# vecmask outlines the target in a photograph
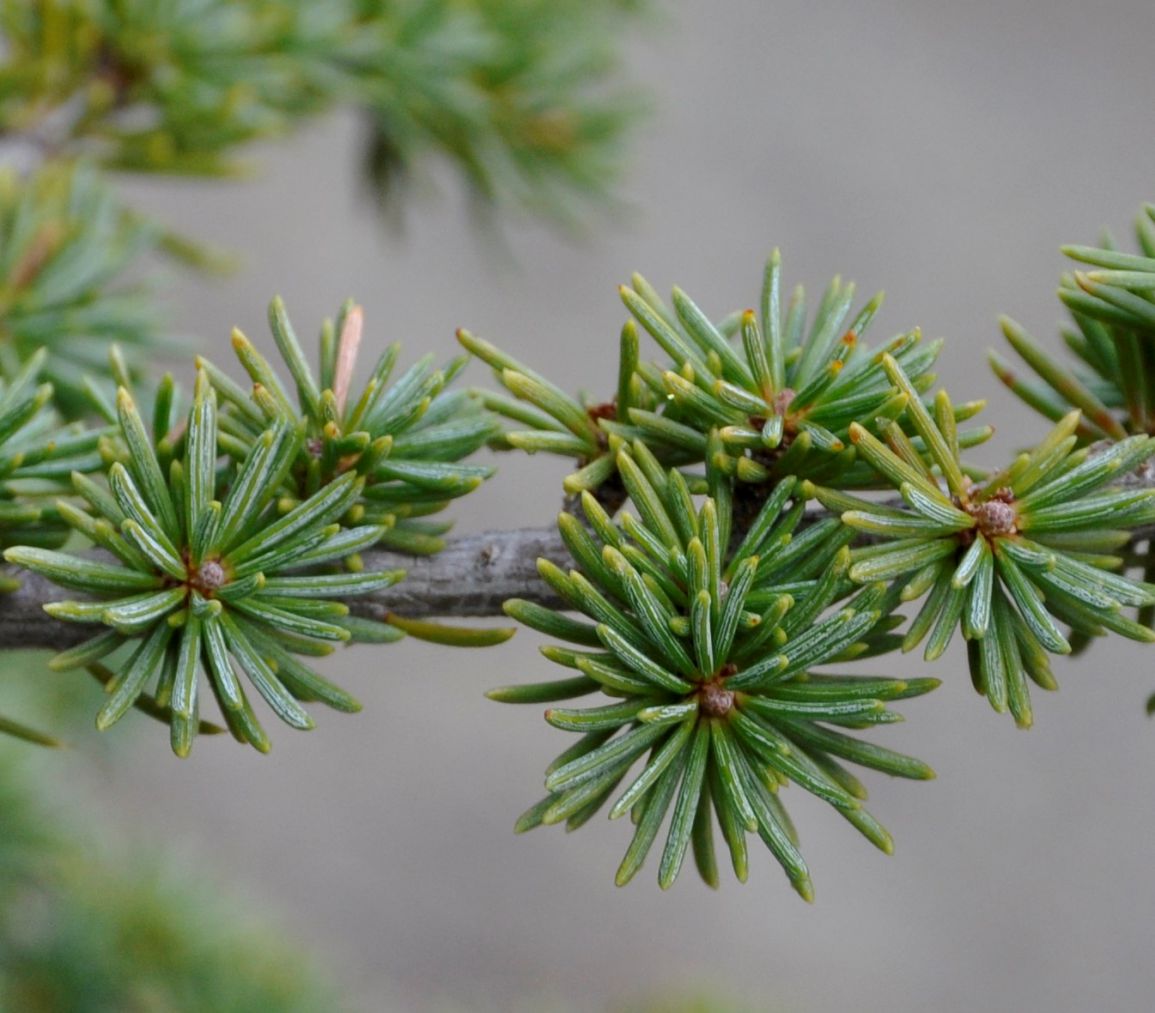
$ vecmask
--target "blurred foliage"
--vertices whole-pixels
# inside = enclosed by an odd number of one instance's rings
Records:
[[[618,175],[623,136],[641,106],[620,72],[619,31],[637,15],[638,4],[616,0],[247,0],[0,0],[0,148],[31,156],[15,163],[41,168],[0,173],[0,374],[11,375],[42,344],[51,350],[45,377],[54,384],[57,407],[69,418],[81,414],[84,375],[103,372],[109,341],[120,342],[135,375],[143,347],[155,348],[165,325],[142,266],[163,254],[201,270],[227,267],[224,256],[133,212],[108,187],[101,170],[203,177],[235,176],[244,170],[243,149],[253,141],[284,135],[310,117],[342,106],[357,109],[366,123],[365,176],[375,193],[392,204],[401,184],[439,159],[450,162],[482,205],[513,206],[576,227],[593,204],[608,199]]]
[[[71,417],[85,411],[84,376],[89,371],[105,372],[110,342],[119,342],[135,362],[140,349],[157,343],[161,315],[140,275],[138,264],[162,245],[163,231],[128,210],[92,166],[53,162],[23,178],[11,170],[0,171],[0,371],[11,377],[43,346],[49,353],[43,376],[54,385],[56,405]]]
[[[388,197],[397,181],[411,173],[415,158],[430,147],[449,157],[482,202],[509,202],[575,222],[586,197],[606,198],[619,174],[619,140],[641,111],[641,101],[620,83],[616,48],[623,12],[637,5],[606,0],[427,0],[406,4],[363,0],[360,8],[383,36],[380,79],[371,80],[366,107],[372,127],[366,166],[380,193]]]
[[[92,845],[91,834],[81,834],[50,819],[7,763],[0,767],[0,961],[0,1008],[26,1013],[177,1013],[210,1010],[219,1013],[262,1011],[313,1011],[335,1008],[331,983],[321,983],[307,960],[198,885],[152,858],[128,862],[125,855],[104,857]]]
[[[235,175],[242,167],[235,149],[252,140],[282,135],[304,118],[343,104],[363,109],[371,125],[366,170],[383,194],[431,150],[449,159],[478,196],[572,218],[574,196],[605,196],[616,176],[621,138],[639,104],[619,79],[618,30],[637,5],[601,0],[241,0],[0,0],[0,25],[9,53],[0,73],[0,133],[19,134],[47,153],[87,153],[111,169],[210,176]]]

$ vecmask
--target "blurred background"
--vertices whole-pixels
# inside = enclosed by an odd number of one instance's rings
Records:
[[[789,1011],[1149,1009],[1155,984],[1152,959],[1155,730],[1142,705],[1155,686],[1155,654],[1121,640],[1055,666],[1063,692],[1036,696],[1036,728],[1021,733],[972,692],[960,643],[934,668],[943,688],[903,707],[909,723],[888,731],[887,743],[931,762],[940,776],[928,785],[869,778],[873,811],[896,836],[896,855],[881,856],[820,801],[788,793],[818,893],[813,907],[796,898],[769,855],[755,851],[747,887],[726,878],[716,894],[688,874],[663,895],[648,869],[623,891],[612,880],[631,828],[599,819],[575,836],[553,827],[514,837],[512,821],[541,794],[541,772],[563,743],[535,709],[497,706],[481,696],[492,685],[552,675],[530,630],[505,646],[465,653],[414,642],[339,652],[323,670],[365,703],[357,717],[321,712],[308,736],[278,728],[270,757],[207,739],[182,763],[142,717],[136,747],[110,753],[90,738],[34,761],[41,782],[123,840],[173,851],[189,876],[294,940],[357,1010],[662,1010],[696,995],[722,1008]],[[507,216],[481,227],[453,178],[434,174],[385,228],[358,171],[364,140],[358,119],[338,114],[252,152],[260,173],[244,183],[126,182],[130,199],[181,229],[242,256],[242,268],[225,281],[173,275],[169,311],[194,346],[229,362],[228,331],[237,324],[266,349],[265,304],[282,293],[299,331],[309,333],[349,295],[364,303],[372,348],[401,339],[408,362],[426,350],[455,355],[454,329],[465,325],[568,387],[609,395],[615,382],[616,336],[625,315],[615,287],[637,269],[662,291],[679,283],[714,317],[757,300],[764,256],[781,246],[785,280],[817,291],[835,272],[888,295],[874,338],[917,326],[948,339],[938,374],[957,399],[987,397],[996,439],[977,456],[995,462],[1045,428],[1000,386],[984,362],[1003,311],[1055,343],[1060,242],[1093,242],[1106,224],[1125,242],[1140,202],[1155,199],[1154,8],[1148,0],[824,3],[697,0],[656,8],[625,42],[629,72],[653,103],[631,142],[620,207],[590,213],[579,239]],[[499,476],[455,510],[458,532],[548,524],[557,513],[565,462],[502,456]],[[918,659],[903,658],[887,674],[922,673]]]

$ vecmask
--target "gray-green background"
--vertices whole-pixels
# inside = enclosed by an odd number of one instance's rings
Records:
[[[1155,685],[1155,652],[1122,642],[1055,666],[1064,691],[1036,699],[1036,729],[1019,733],[972,692],[959,645],[933,670],[946,684],[932,696],[903,705],[909,724],[885,730],[886,742],[930,760],[940,777],[929,785],[870,779],[874,811],[897,836],[895,857],[879,855],[835,814],[796,789],[787,793],[818,888],[814,907],[797,900],[768,854],[757,854],[749,884],[708,891],[690,873],[662,895],[649,868],[625,891],[611,881],[630,827],[599,819],[574,836],[552,828],[515,838],[512,820],[540,794],[543,765],[567,742],[531,708],[502,707],[482,699],[485,687],[549,674],[526,631],[505,647],[465,654],[414,643],[340,653],[327,670],[365,702],[356,718],[321,712],[312,734],[278,731],[269,758],[205,739],[187,763],[170,758],[161,729],[110,765],[77,750],[53,760],[56,776],[97,791],[127,837],[179,846],[189,865],[215,867],[216,881],[301,939],[368,1009],[590,1009],[690,989],[736,997],[762,1010],[1117,1010],[1150,1008],[1155,976],[1152,959],[1155,732],[1141,705]],[[384,231],[356,177],[359,133],[353,120],[328,119],[287,143],[253,151],[262,171],[245,185],[133,185],[134,194],[179,225],[244,255],[244,270],[226,283],[179,282],[171,308],[181,327],[224,361],[232,324],[265,342],[264,304],[279,291],[305,333],[350,294],[364,303],[373,347],[401,338],[410,361],[424,348],[454,354],[453,329],[466,325],[575,389],[610,392],[622,309],[614,288],[638,269],[662,290],[678,282],[714,315],[754,302],[768,249],[783,247],[786,277],[818,290],[835,271],[889,297],[875,328],[888,334],[915,325],[949,339],[939,373],[957,398],[988,397],[998,433],[988,460],[1040,435],[1044,427],[1001,390],[983,361],[1004,311],[1054,342],[1060,242],[1089,241],[1109,222],[1123,238],[1140,201],[1155,199],[1155,7],[1149,2],[706,2],[673,5],[628,44],[632,73],[650,89],[657,109],[632,144],[624,213],[590,218],[588,241],[576,244],[534,226],[505,225],[502,239],[471,229],[467,205],[447,176],[440,195],[408,204],[402,233]],[[502,459],[500,476],[457,511],[460,531],[549,523],[559,506],[559,461]],[[921,671],[914,659],[897,659],[893,672]]]

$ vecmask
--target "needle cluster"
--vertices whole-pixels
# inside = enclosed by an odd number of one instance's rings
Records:
[[[568,573],[547,560],[539,560],[539,573],[577,618],[522,600],[507,601],[506,612],[530,627],[569,643],[542,648],[547,658],[575,672],[568,679],[494,690],[492,699],[530,704],[593,696],[591,707],[551,707],[544,716],[551,725],[580,737],[548,767],[546,797],[520,817],[518,830],[559,822],[575,829],[611,802],[610,818],[630,815],[636,828],[615,880],[624,885],[638,872],[670,815],[657,877],[663,889],[672,885],[690,848],[704,881],[717,885],[712,828],[717,820],[739,880],[748,876],[747,834],[762,839],[803,898],[812,898],[810,874],[798,848],[798,835],[782,801],[782,790],[793,783],[825,800],[876,846],[889,853],[891,836],[863,806],[866,790],[843,761],[921,780],[934,776],[925,764],[848,733],[898,720],[888,702],[928,692],[938,681],[879,678],[818,669],[890,648],[890,612],[896,600],[881,583],[858,591],[848,577],[847,536],[837,519],[802,530],[803,505],[790,478],[778,484],[747,532],[732,539],[729,509],[708,496],[696,502],[678,469],[664,470],[642,442],[618,453],[617,466],[639,517],[625,510],[615,523],[588,491],[582,497],[584,520],[563,512],[558,525],[577,566]]]
[[[264,431],[241,462],[233,461],[220,446],[216,395],[202,370],[185,432],[165,455],[166,468],[128,390],[120,388],[117,399],[119,437],[128,450],[126,460],[113,462],[103,483],[76,472],[73,478],[81,506],[62,500],[56,506],[66,523],[108,554],[102,559],[24,545],[7,549],[5,558],[86,597],[49,604],[46,610],[62,620],[106,627],[81,645],[57,655],[50,664],[60,670],[89,667],[109,694],[96,719],[100,729],[113,725],[134,705],[169,719],[173,752],[187,756],[199,729],[203,681],[215,697],[231,733],[264,752],[270,744],[248,696],[253,689],[278,718],[300,730],[314,725],[302,702],[318,701],[345,712],[360,709],[356,701],[299,659],[324,654],[349,639],[395,639],[350,616],[347,604],[332,599],[366,593],[401,580],[402,571],[371,573],[326,572],[323,567],[376,542],[382,530],[373,524],[345,527],[339,523],[361,492],[362,479],[350,472],[282,514],[276,495],[298,452],[302,430],[277,422]],[[165,417],[164,406],[154,406],[154,417]]]
[[[903,506],[884,505],[837,491],[810,486],[805,490],[874,543],[853,549],[850,576],[857,581],[893,581],[904,601],[925,598],[902,643],[909,651],[926,639],[926,660],[940,657],[960,624],[967,643],[972,681],[997,711],[1009,710],[1021,727],[1033,722],[1027,680],[1049,690],[1057,687],[1048,656],[1072,651],[1064,626],[1089,637],[1109,630],[1143,642],[1155,639],[1151,630],[1122,615],[1124,607],[1155,604],[1155,585],[1132,581],[1116,573],[1124,561],[1115,553],[1130,540],[1132,529],[1155,521],[1155,490],[1104,487],[1146,462],[1155,451],[1155,442],[1145,436],[1130,437],[1098,452],[1076,448],[1080,413],[1072,411],[1030,452],[1020,454],[1008,468],[977,483],[963,470],[948,395],[940,390],[931,415],[918,399],[910,399],[906,412],[934,462],[930,466],[896,424],[887,425],[882,442],[860,427],[851,432],[861,454],[900,491]],[[899,386],[910,386],[899,365],[889,358],[884,364]]]
[[[381,526],[381,545],[412,554],[430,554],[440,550],[450,524],[423,520],[478,487],[495,470],[490,466],[462,462],[496,433],[495,422],[469,391],[444,389],[468,360],[463,355],[440,370],[427,355],[394,379],[400,345],[392,344],[379,358],[359,392],[353,386],[362,341],[363,313],[360,306],[347,302],[336,320],[321,328],[318,371],[312,369],[294,331],[282,301],[278,298],[269,306],[270,327],[280,355],[291,376],[291,386],[284,383],[272,365],[240,331],[234,331],[232,345],[252,384],[247,392],[206,359],[199,359],[222,403],[220,424],[222,445],[237,460],[243,459],[271,424],[301,426],[303,435],[279,491],[281,509],[291,508],[347,473],[361,477],[360,491],[344,520]]]
[[[786,303],[781,295],[780,256],[775,250],[765,268],[759,311],[732,313],[716,325],[683,290],[675,287],[669,305],[640,274],[619,292],[632,317],[622,330],[616,396],[602,405],[577,400],[528,367],[468,332],[459,333],[461,343],[495,370],[498,380],[513,396],[484,394],[488,407],[525,427],[505,432],[494,445],[577,457],[579,468],[564,480],[570,495],[605,486],[600,496],[612,503],[614,486],[621,488],[614,463],[621,445],[641,439],[664,466],[691,467],[707,463],[743,483],[770,484],[790,475],[842,487],[877,486],[880,475],[859,456],[849,434],[852,423],[877,434],[880,426],[903,419],[907,400],[929,390],[941,341],[925,343],[917,329],[898,335],[873,350],[863,338],[883,299],[880,292],[851,316],[856,286],[833,279],[808,323],[805,289],[798,285]],[[654,340],[669,360],[659,363],[640,359],[638,327]],[[882,365],[886,355],[902,365],[911,380],[910,391],[896,388]],[[959,432],[961,446],[985,441],[992,431],[984,427]],[[982,407],[979,401],[954,407],[956,424],[971,417]]]
[[[1076,432],[1082,444],[1104,439],[1119,440],[1130,434],[1155,434],[1155,393],[1150,384],[1155,371],[1155,205],[1146,205],[1135,223],[1140,255],[1120,252],[1108,236],[1101,247],[1071,245],[1063,248],[1069,258],[1090,268],[1064,274],[1058,293],[1075,326],[1062,328],[1063,342],[1079,361],[1074,369],[1062,363],[1013,319],[1002,319],[1004,336],[1037,378],[1022,377],[999,353],[989,353],[994,373],[1027,404],[1055,422],[1074,408],[1083,413]]]

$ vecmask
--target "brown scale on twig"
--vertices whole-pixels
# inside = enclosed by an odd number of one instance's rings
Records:
[[[601,419],[615,419],[617,415],[617,399],[615,397],[609,401],[586,407],[586,413],[595,424]],[[597,431],[597,438],[600,445],[604,445],[607,441],[606,434],[598,426]]]
[[[616,471],[592,492],[596,500],[612,516],[621,508],[628,496],[620,477]],[[609,445],[608,434],[597,424],[599,419],[617,419],[617,400],[616,396],[609,401],[587,406],[586,413],[593,423],[597,445],[602,453],[608,452]],[[580,458],[577,462],[579,469],[591,463],[592,458]]]
[[[190,592],[195,591],[206,598],[213,598],[216,591],[230,582],[231,576],[229,569],[217,558],[206,559],[197,564],[192,563],[188,548],[181,552],[187,575],[183,581],[166,576],[165,583],[167,587],[184,587]]]
[[[960,533],[960,541],[965,547],[972,543],[976,534],[980,534],[989,540],[999,537],[1017,533],[1017,514],[1014,492],[1010,487],[1002,486],[985,499],[960,502],[957,497],[953,499],[957,507],[975,518],[976,527]]]
[[[725,687],[724,680],[737,673],[737,666],[728,662],[711,678],[701,683],[697,690],[700,713],[707,717],[725,717],[734,706],[735,693]]]
[[[194,569],[190,568],[188,583],[189,588],[199,592],[206,597],[212,597],[213,592],[229,582],[228,574],[224,566],[219,560],[209,559],[202,562]]]

